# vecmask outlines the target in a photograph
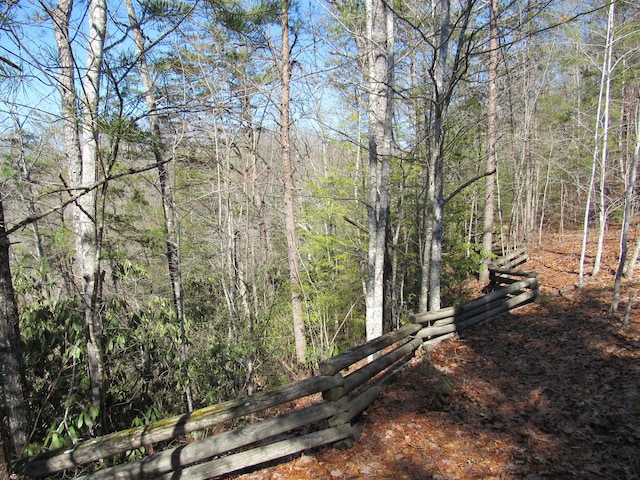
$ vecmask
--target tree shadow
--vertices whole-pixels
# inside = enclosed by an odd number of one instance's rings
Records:
[[[543,296],[537,303],[464,331],[459,339],[443,342],[432,354],[433,367],[427,358],[416,365],[397,385],[405,391],[407,400],[395,398],[390,390],[374,408],[386,408],[396,414],[389,422],[406,421],[407,410],[419,419],[421,415],[428,417],[433,428],[447,431],[445,439],[437,432],[425,432],[425,456],[437,456],[442,461],[455,457],[458,464],[441,474],[435,467],[422,473],[440,478],[523,478],[640,479],[640,340],[636,323],[626,330],[608,312],[610,291],[596,288],[585,288],[568,298]],[[477,463],[475,467],[464,465],[456,448],[469,448],[466,457]],[[486,455],[494,458],[481,465],[478,459],[487,444],[493,444],[495,449],[486,449]],[[449,450],[436,444],[439,440],[452,446]],[[400,401],[406,410],[389,406]],[[418,398],[409,399],[412,387]],[[422,387],[416,386],[423,376]]]

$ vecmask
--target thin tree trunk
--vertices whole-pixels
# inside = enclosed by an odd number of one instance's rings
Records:
[[[636,143],[631,164],[628,175],[625,181],[626,185],[623,222],[620,243],[620,254],[614,282],[613,299],[611,309],[612,314],[616,312],[620,301],[620,296],[621,280],[626,262],[627,250],[627,244],[633,208],[633,202],[634,198],[638,164],[640,155],[640,116],[639,114],[636,123]]]
[[[488,152],[485,171],[489,173],[495,171],[497,162],[497,114],[498,88],[499,34],[497,22],[498,14],[498,0],[490,0],[490,48],[489,71],[488,116],[487,122],[488,136]],[[479,281],[483,283],[489,280],[488,265],[492,251],[494,219],[495,187],[495,174],[489,174],[485,181],[485,200],[483,220],[483,234],[482,247],[485,257],[483,261],[479,277]]]
[[[438,310],[441,305],[441,282],[442,246],[444,227],[444,181],[443,177],[444,155],[444,136],[443,127],[444,119],[449,100],[446,91],[445,82],[450,34],[450,0],[438,0],[439,7],[438,14],[440,15],[437,34],[438,46],[436,54],[434,78],[435,82],[433,124],[432,130],[433,142],[430,165],[430,176],[429,187],[431,191],[429,197],[432,203],[432,228],[429,273],[429,310]]]
[[[419,308],[419,312],[423,313],[429,310],[429,284],[431,268],[431,248],[433,237],[433,215],[431,206],[434,202],[429,192],[433,189],[428,187],[426,200],[424,220],[424,230],[422,244],[421,278]]]
[[[495,181],[497,197],[496,200],[498,211],[498,217],[500,233],[500,242],[501,252],[503,256],[506,250],[505,239],[505,227],[503,219],[502,208],[501,194],[500,187],[500,181]],[[498,165],[496,165],[496,174],[495,172],[496,179],[499,179],[498,169]]]
[[[564,219],[565,213],[564,215],[565,209],[565,191],[564,182],[565,181],[561,180],[560,187],[560,217],[559,232],[562,236],[564,233]]]
[[[281,25],[282,33],[281,56],[281,80],[280,135],[284,190],[285,235],[286,234],[291,289],[291,298],[296,359],[301,366],[305,363],[307,346],[302,298],[299,262],[298,240],[297,235],[294,190],[293,170],[291,158],[290,143],[290,91],[291,69],[289,37],[289,0],[281,0]]]
[[[604,247],[604,240],[607,220],[606,217],[606,170],[608,151],[609,119],[610,113],[610,98],[613,50],[613,32],[615,16],[615,2],[611,2],[609,9],[609,13],[606,44],[605,51],[605,58],[602,73],[605,87],[604,92],[604,98],[601,146],[595,145],[595,149],[601,148],[600,159],[599,195],[598,236],[597,247],[592,274],[594,277],[598,274],[601,267],[602,256]],[[596,121],[600,122],[599,116]]]
[[[631,278],[635,269],[637,262],[638,258],[640,255],[640,235],[637,235],[632,254],[629,259],[626,265],[624,272],[624,276],[627,278]]]
[[[2,388],[4,413],[6,418],[6,423],[2,422],[0,429],[6,429],[10,447],[10,455],[14,460],[21,455],[28,441],[28,434],[30,425],[25,374],[25,367],[22,352],[19,325],[19,315],[12,281],[9,252],[10,242],[6,233],[2,194],[0,190],[0,384]]]
[[[404,276],[400,274],[399,256],[400,254],[400,238],[404,231],[405,221],[404,215],[405,209],[406,184],[403,178],[400,188],[398,206],[399,217],[397,223],[393,231],[391,253],[390,251],[391,261],[391,273],[389,282],[391,302],[391,329],[397,329],[400,325],[400,317],[403,305],[402,298],[402,294],[403,290],[398,283]]]
[[[551,165],[548,163],[546,177],[541,206],[539,225],[538,236],[538,244],[541,245],[542,243],[543,230],[544,226],[545,215],[545,211],[547,200],[548,191],[550,182],[550,177]]]
[[[526,242],[530,241],[533,231],[534,219],[533,221],[534,211],[533,202],[534,193],[533,168],[531,154],[531,137],[533,128],[534,110],[535,112],[534,101],[531,97],[531,72],[527,70],[525,74],[524,99],[525,99],[524,114],[524,121],[521,156],[522,166],[524,173],[524,177],[521,187],[524,192],[524,201],[522,204],[522,212],[520,224],[520,232],[515,241],[522,241]],[[527,54],[529,47],[527,43]]]
[[[164,147],[158,117],[154,83],[150,74],[146,58],[146,49],[144,36],[135,11],[132,0],[125,0],[130,26],[132,30],[138,58],[140,76],[143,85],[151,134],[152,148],[155,158],[163,210],[164,232],[166,246],[168,270],[173,293],[174,309],[180,330],[182,374],[184,378],[186,406],[190,413],[193,409],[191,386],[188,380],[186,318],[184,300],[184,289],[182,279],[182,267],[179,249],[178,235],[175,220],[175,210],[170,183],[169,173],[167,169],[164,154]]]

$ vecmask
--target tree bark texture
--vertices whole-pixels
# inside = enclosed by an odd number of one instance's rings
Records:
[[[366,0],[367,44],[366,53],[369,129],[369,165],[368,224],[369,236],[366,304],[366,339],[370,340],[382,335],[384,307],[384,273],[386,238],[389,208],[390,168],[392,113],[393,57],[393,18],[392,13],[383,0]]]
[[[431,205],[431,242],[429,268],[429,279],[428,306],[429,310],[436,310],[440,308],[441,302],[441,282],[442,246],[444,227],[444,181],[443,176],[444,158],[444,134],[443,127],[449,100],[448,92],[451,86],[445,86],[445,81],[450,35],[450,0],[440,0],[435,8],[437,29],[436,34],[437,41],[436,58],[434,64],[434,81],[433,120],[432,133],[433,143],[430,160],[428,186],[428,200]]]
[[[640,114],[636,120],[636,141],[631,164],[629,170],[626,180],[626,189],[625,193],[623,222],[620,243],[620,248],[619,261],[614,280],[613,299],[611,309],[612,313],[616,313],[620,300],[621,280],[624,272],[627,256],[627,245],[633,208],[633,202],[635,194],[635,187],[637,175],[638,162],[640,161]],[[631,296],[629,301],[631,303]]]
[[[100,242],[97,227],[97,190],[92,190],[78,200],[74,218],[76,237],[76,248],[81,266],[82,293],[85,311],[85,326],[87,334],[87,358],[90,382],[92,404],[99,409],[104,419],[105,378],[102,343],[103,329],[102,320],[98,310],[101,277],[100,270]],[[82,129],[80,177],[75,185],[87,187],[96,183],[99,164],[98,157],[98,108],[100,93],[100,83],[107,16],[105,0],[92,0],[89,4],[89,32],[86,74],[83,83],[84,97],[82,101]]]
[[[76,65],[73,54],[69,29],[73,0],[60,0],[51,14],[54,26],[54,33],[58,50],[60,65],[59,75],[65,148],[70,186],[76,194],[96,183],[98,164],[98,107],[101,69],[106,28],[106,3],[102,0],[91,0],[89,7],[89,33],[86,72],[83,83],[83,95],[81,99],[82,126],[78,126],[78,111],[74,72]],[[90,381],[90,394],[93,405],[103,411],[104,381],[104,367],[102,355],[102,324],[98,309],[100,285],[99,242],[97,227],[96,189],[89,189],[73,203],[73,227],[75,235],[76,265],[84,311],[87,351],[87,362]],[[82,131],[82,144],[80,140],[80,127]]]
[[[289,33],[289,0],[282,0],[281,7],[281,23],[282,33],[281,56],[281,82],[280,135],[284,189],[284,202],[285,230],[287,245],[291,290],[291,299],[296,359],[299,364],[304,364],[306,357],[306,351],[307,347],[303,309],[300,274],[294,191],[293,167],[291,158],[290,135],[290,91],[291,69]]]
[[[607,167],[611,101],[611,87],[613,68],[613,55],[614,35],[615,13],[615,2],[612,2],[609,7],[609,11],[605,52],[605,57],[602,73],[605,85],[602,125],[602,131],[601,146],[596,145],[595,149],[601,148],[599,169],[600,171],[598,197],[598,237],[596,253],[592,275],[596,275],[600,272],[604,247],[604,240],[607,220],[606,189],[606,171]],[[600,117],[596,120],[600,123]]]
[[[605,53],[602,67],[600,88],[594,133],[594,141],[593,160],[586,201],[583,225],[583,231],[582,248],[580,260],[578,287],[582,288],[584,279],[584,266],[586,258],[586,253],[591,205],[598,165],[600,164],[601,179],[604,177],[605,159],[601,158],[598,162],[598,154],[606,156],[607,150],[606,141],[608,125],[608,104],[609,100],[612,47],[613,26],[616,3],[612,2],[609,7],[609,16],[608,20]],[[592,275],[599,273],[604,235],[604,207],[604,192],[601,191],[599,218],[600,222],[598,245]],[[603,189],[605,183],[601,180],[601,190]],[[604,116],[604,120],[600,119]]]
[[[486,166],[486,173],[495,172],[497,161],[497,126],[498,79],[499,43],[497,22],[498,18],[498,0],[490,0],[490,36],[489,69],[488,116],[487,122],[488,138],[488,148]],[[481,268],[479,280],[485,283],[489,278],[488,264],[491,260],[490,256],[492,252],[494,217],[495,189],[495,174],[489,174],[485,181],[485,200],[483,216],[483,228],[482,247],[485,257]]]
[[[2,192],[0,192],[0,385],[2,389],[2,397],[11,457],[16,458],[21,455],[24,448],[27,444],[30,425],[29,414],[26,392],[25,367],[23,359],[19,327],[19,315],[12,281],[9,252],[10,244],[8,236],[6,236]],[[0,428],[5,429],[4,421]]]
[[[420,311],[424,311],[425,304],[429,310],[439,309],[441,302],[441,288],[442,246],[444,230],[444,210],[447,199],[444,194],[444,188],[445,122],[449,106],[456,87],[467,67],[467,52],[470,40],[467,32],[473,0],[469,0],[464,4],[459,17],[454,24],[458,33],[453,58],[449,58],[449,49],[452,36],[450,0],[433,0],[432,5],[434,19],[433,52],[434,58],[430,73],[433,84],[433,95],[427,108],[431,113],[429,157],[426,174],[427,196],[425,204],[426,210],[422,252],[420,304]]]

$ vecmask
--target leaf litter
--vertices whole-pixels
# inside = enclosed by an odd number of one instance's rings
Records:
[[[429,352],[418,352],[411,366],[364,412],[367,421],[361,437],[351,449],[319,448],[295,459],[238,476],[239,479],[267,480],[346,479],[528,479],[640,479],[640,306],[631,304],[630,325],[621,324],[629,294],[640,291],[639,277],[623,280],[620,310],[613,316],[609,311],[612,298],[613,273],[617,264],[617,232],[612,231],[607,239],[602,272],[596,277],[586,276],[583,289],[576,289],[581,236],[577,234],[548,236],[540,247],[529,247],[530,260],[521,268],[538,272],[541,293],[536,302],[461,333],[459,337],[444,341]],[[587,261],[594,260],[591,245]]]

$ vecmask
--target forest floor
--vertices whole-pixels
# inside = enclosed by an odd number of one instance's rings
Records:
[[[463,332],[458,338],[446,340],[429,353],[419,353],[410,366],[365,412],[367,421],[360,439],[348,451],[325,447],[283,463],[239,476],[250,480],[363,479],[636,479],[640,478],[640,284],[638,271],[634,280],[623,280],[621,307],[615,317],[609,313],[618,248],[617,234],[607,239],[602,272],[595,278],[586,277],[583,290],[576,290],[581,244],[580,234],[547,237],[541,247],[528,248],[531,260],[521,268],[539,272],[541,294],[536,302]],[[621,324],[630,292],[638,293],[632,305],[629,326]]]

